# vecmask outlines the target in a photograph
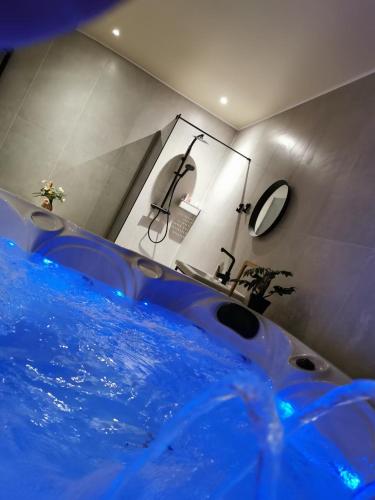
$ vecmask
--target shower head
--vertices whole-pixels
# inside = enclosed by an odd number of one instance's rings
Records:
[[[194,171],[195,169],[196,168],[192,165],[189,164],[185,165],[185,170],[188,171]]]
[[[179,179],[181,179],[190,171],[194,171],[195,169],[195,167],[194,166],[190,164],[187,164],[183,166],[185,167],[185,168],[183,172],[179,174]]]

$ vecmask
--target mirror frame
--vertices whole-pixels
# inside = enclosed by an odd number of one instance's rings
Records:
[[[260,237],[265,235],[268,233],[279,223],[285,212],[289,203],[291,189],[287,181],[283,180],[279,180],[274,183],[266,189],[257,202],[251,214],[248,227],[251,237]],[[285,202],[280,212],[274,221],[268,229],[261,234],[257,235],[255,232],[255,227],[257,219],[261,210],[266,202],[273,193],[282,186],[287,186],[288,190]]]

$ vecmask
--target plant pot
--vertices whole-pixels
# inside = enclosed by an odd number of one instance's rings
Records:
[[[248,306],[251,309],[261,314],[263,314],[271,303],[271,302],[264,298],[263,296],[251,294],[249,299]]]
[[[43,200],[41,204],[42,207],[52,212],[53,210],[53,208],[52,201],[51,201],[47,198]]]

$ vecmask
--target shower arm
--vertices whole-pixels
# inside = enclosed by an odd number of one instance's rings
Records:
[[[184,122],[194,128],[204,136],[210,138],[233,152],[247,160],[250,164],[251,158],[248,157],[231,146],[225,143],[219,139],[196,125],[183,117],[181,113],[176,116],[176,123],[180,120]]]

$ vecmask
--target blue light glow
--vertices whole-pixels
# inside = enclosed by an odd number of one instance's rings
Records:
[[[286,433],[278,489],[279,499],[300,500],[304,495],[317,500],[348,500],[373,488],[365,483],[371,472],[371,457],[362,456],[362,444],[357,442],[358,452],[353,463],[339,447],[341,440],[331,439],[328,430],[335,425],[334,415],[324,435],[316,425],[307,425],[292,433],[305,406],[316,393],[305,381],[271,391],[270,382],[256,363],[245,363],[245,357],[213,338],[193,322],[154,302],[153,295],[148,299],[129,297],[125,291],[80,273],[44,256],[57,254],[44,250],[42,254],[25,251],[17,243],[0,238],[0,269],[7,271],[7,279],[0,280],[0,337],[1,359],[1,376],[11,390],[2,391],[1,424],[7,431],[2,433],[0,449],[0,498],[24,498],[24,491],[38,492],[38,500],[49,500],[54,496],[74,497],[74,491],[87,491],[84,481],[91,469],[87,457],[95,464],[130,464],[126,469],[127,478],[141,464],[146,464],[155,449],[164,450],[163,439],[170,441],[178,424],[183,447],[171,445],[160,463],[168,463],[170,475],[180,474],[180,459],[185,471],[193,471],[194,475],[182,474],[180,486],[184,498],[215,498],[247,499],[256,488],[258,468],[254,466],[265,442],[267,435],[250,424],[247,408],[239,398],[218,397],[232,387],[238,396],[250,386],[268,401],[268,395]],[[163,488],[163,498],[175,498],[176,486],[174,481],[160,485],[158,472],[160,464],[154,457],[147,484],[139,474],[124,496],[134,498],[137,490],[147,489],[151,497]],[[115,490],[125,476],[125,468],[120,465],[113,470],[103,465],[102,497],[117,496]],[[261,401],[254,401],[253,414],[263,420],[267,431],[271,422]],[[206,401],[213,401],[212,409],[190,429],[190,415],[200,415]],[[173,298],[173,290],[165,292],[161,286],[151,290],[156,294],[167,293],[167,305]],[[260,484],[258,495],[266,498],[269,489]],[[348,414],[348,422],[355,428],[362,420],[349,419],[353,414]],[[347,431],[341,422],[332,437]],[[16,447],[20,438],[34,446]],[[25,408],[32,409],[25,419]],[[234,378],[228,383],[228,371]],[[171,420],[175,414],[183,420]]]
[[[292,404],[288,402],[283,400],[279,400],[278,403],[278,407],[280,418],[285,419],[291,417],[295,412],[295,410]]]
[[[338,466],[338,471],[341,478],[343,482],[348,488],[352,490],[356,490],[360,485],[361,484],[361,480],[358,475],[350,471],[349,471],[342,466]]]

